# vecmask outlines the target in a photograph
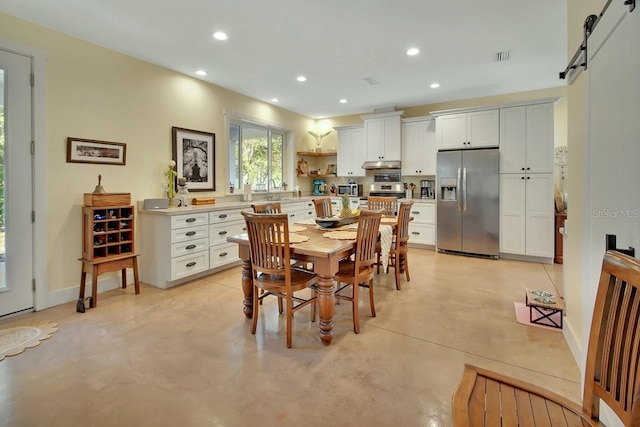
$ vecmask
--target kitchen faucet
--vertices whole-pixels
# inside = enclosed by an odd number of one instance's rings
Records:
[[[266,199],[269,200],[273,200],[273,196],[271,193],[271,184],[273,184],[273,188],[276,188],[276,183],[274,179],[269,179],[267,183],[267,194]]]

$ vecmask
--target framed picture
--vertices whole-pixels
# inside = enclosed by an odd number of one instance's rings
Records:
[[[176,162],[176,171],[178,177],[184,177],[187,182],[187,187],[189,191],[215,191],[215,134],[211,133],[175,127],[172,127],[173,143],[173,158]]]
[[[104,164],[121,165],[126,165],[126,143],[110,142],[85,139],[79,138],[67,137],[67,162]]]

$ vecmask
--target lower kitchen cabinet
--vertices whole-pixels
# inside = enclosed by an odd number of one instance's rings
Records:
[[[315,210],[314,203],[310,200],[306,201],[302,201],[282,205],[282,209],[283,213],[287,213],[289,218],[289,225],[292,225],[296,222],[301,221],[307,218],[315,217]]]
[[[501,174],[500,181],[500,250],[501,256],[505,254],[542,258],[550,262],[554,257],[554,223],[553,174]]]
[[[409,245],[411,246],[424,247],[422,245],[435,246],[436,242],[436,204],[433,202],[414,202],[410,214],[413,219],[409,224]]]

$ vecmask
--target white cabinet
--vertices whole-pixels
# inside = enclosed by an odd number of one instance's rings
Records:
[[[500,253],[522,255],[552,259],[554,256],[554,217],[553,194],[553,174],[501,174],[500,185]]]
[[[367,150],[366,161],[390,160],[400,160],[401,156],[401,120],[402,110],[393,112],[363,117]]]
[[[546,103],[500,109],[500,142],[501,164],[500,169],[501,173],[553,173],[554,141],[554,126],[553,122],[554,108],[552,103]]]
[[[220,267],[240,260],[238,256],[237,244],[232,243],[228,243],[226,239],[230,236],[245,233],[246,229],[244,218],[241,214],[241,209],[230,209],[212,212],[209,212],[208,216],[209,224],[209,261],[211,269]]]
[[[207,212],[191,213],[171,216],[140,213],[141,217],[139,227],[141,231],[140,248],[140,281],[162,288],[167,288],[186,278],[209,270],[209,235],[208,216]]]
[[[343,205],[341,197],[331,197],[332,211],[333,215],[337,215],[342,209]],[[356,209],[360,208],[360,198],[354,196],[349,198],[349,206],[352,211]]]
[[[435,119],[428,119],[420,118],[403,120],[401,125],[402,141],[402,174],[412,176],[436,175],[436,163],[437,151],[435,133]]]
[[[457,149],[487,147],[499,147],[499,109],[492,109],[490,110],[485,110],[462,113],[442,115],[436,118],[436,141],[438,150]]]
[[[314,205],[312,201],[302,201],[298,202],[292,203],[282,205],[282,209],[283,213],[288,213],[289,225],[292,225],[297,222],[309,218],[315,217],[315,209]]]
[[[426,245],[435,246],[436,242],[436,203],[413,202],[410,216],[414,219],[409,224],[409,245]]]
[[[350,127],[342,127],[336,128],[337,134],[337,176],[342,177],[365,177],[365,170],[361,168],[366,158],[365,133],[363,126],[352,126]]]

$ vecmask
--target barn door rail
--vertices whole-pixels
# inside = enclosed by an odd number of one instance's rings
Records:
[[[592,33],[613,0],[608,0],[599,15],[589,15],[585,20],[583,27],[583,41],[570,61],[565,70],[559,73],[559,78],[561,79],[570,78],[570,82],[578,75],[580,71],[587,69],[587,40]],[[623,0],[625,5],[629,5],[629,11],[632,12],[635,8],[636,4],[636,0]]]

